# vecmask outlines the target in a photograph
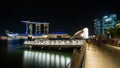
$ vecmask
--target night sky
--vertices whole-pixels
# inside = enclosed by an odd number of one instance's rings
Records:
[[[120,8],[119,1],[115,0],[17,0],[13,1],[9,0],[0,0],[0,35],[4,35],[5,33],[5,29],[7,29],[15,33],[25,33],[25,24],[20,22],[22,20],[28,20],[36,22],[49,22],[50,24],[50,33],[53,32],[59,31],[66,32],[70,34],[73,34],[79,30],[80,30],[85,27],[88,27],[91,35],[93,34],[93,20],[96,18],[101,18],[105,15],[110,15],[108,14],[116,13],[118,17],[119,20],[120,18]]]

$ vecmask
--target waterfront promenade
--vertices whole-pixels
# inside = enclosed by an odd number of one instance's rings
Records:
[[[91,45],[88,51],[86,48],[86,52],[85,59],[83,64],[83,68],[120,68],[120,47],[113,46],[109,45],[106,45],[101,47],[97,47],[97,45]]]
[[[82,68],[120,68],[120,47],[110,45],[104,44],[101,43],[102,46],[99,46],[96,44],[90,46],[88,50],[86,47],[86,52],[84,58],[83,65],[82,63]],[[71,43],[72,45],[70,46],[74,46],[74,47],[79,44],[80,46],[80,44],[83,45],[83,39],[82,41],[78,40],[72,40],[72,42],[68,40],[67,41],[65,40],[55,40],[49,41],[51,40],[48,40],[44,41],[44,43],[40,43],[43,41],[35,42],[37,41],[28,41],[24,42],[24,44],[30,46],[28,45],[37,46],[35,45],[40,46],[51,46],[49,47],[53,46],[53,42],[54,43],[54,47],[57,46],[66,46],[68,47]],[[75,61],[77,62],[78,62],[78,57],[77,60],[77,61],[76,60],[76,59],[73,59],[73,61],[75,64],[71,63],[73,66],[72,68],[76,68],[74,67],[77,65],[74,61]],[[83,52],[77,52],[80,54]],[[77,58],[76,57],[72,57],[75,58]],[[48,44],[50,45],[47,45]]]

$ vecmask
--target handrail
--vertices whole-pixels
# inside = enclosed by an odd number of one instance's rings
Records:
[[[82,45],[80,49],[81,50],[75,49],[73,51],[73,57],[71,61],[71,68],[80,68],[83,62],[81,61],[83,61],[86,50],[86,46]]]
[[[68,68],[69,64],[70,66],[72,68],[77,68],[81,67],[83,59],[84,59],[84,57],[86,50],[86,46],[82,45],[80,49],[81,50],[75,49],[73,51],[73,57],[69,63],[64,67],[67,68]],[[76,63],[76,59],[77,59],[78,65],[76,65],[75,61]],[[79,58],[76,58],[77,57]],[[70,64],[71,64],[72,65],[70,65]]]

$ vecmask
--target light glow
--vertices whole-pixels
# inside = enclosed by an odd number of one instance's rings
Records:
[[[52,67],[59,68],[57,67],[61,68],[65,68],[66,65],[71,61],[71,57],[65,56],[61,54],[52,53],[52,54],[47,52],[43,52],[31,51],[24,51],[23,60],[23,64],[25,65],[22,65],[26,68],[28,68],[30,65],[31,64],[36,66],[36,64],[38,68],[40,68],[44,66],[46,67],[44,68],[54,68]]]

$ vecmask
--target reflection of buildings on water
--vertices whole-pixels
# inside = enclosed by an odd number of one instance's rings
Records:
[[[23,64],[24,68],[65,68],[66,65],[71,61],[71,57],[69,56],[63,55],[63,53],[61,54],[56,53],[44,52],[30,51],[24,51],[23,62]],[[68,68],[70,67],[69,65]]]

